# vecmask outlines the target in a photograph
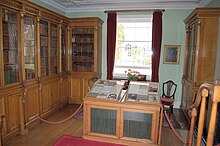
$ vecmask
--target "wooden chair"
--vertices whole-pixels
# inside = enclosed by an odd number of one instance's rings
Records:
[[[169,80],[164,83],[163,84],[163,92],[161,98],[161,103],[164,105],[169,106],[170,110],[169,108],[169,116],[170,116],[172,112],[173,114],[174,97],[176,91],[177,85],[178,84],[176,84],[171,80]]]

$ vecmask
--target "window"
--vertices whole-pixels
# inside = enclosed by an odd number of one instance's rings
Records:
[[[116,46],[115,57],[114,74],[113,72],[114,78],[118,78],[125,79],[127,78],[127,74],[124,72],[130,69],[133,71],[136,71],[143,75],[146,75],[148,81],[149,80],[151,79],[151,66],[152,48],[151,50],[152,42],[152,14],[136,15],[127,15],[123,13],[124,14],[118,14],[117,23],[117,35]]]

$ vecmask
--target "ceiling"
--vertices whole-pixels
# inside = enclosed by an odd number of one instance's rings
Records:
[[[151,9],[193,9],[197,7],[203,7],[207,5],[211,0],[37,0],[39,1],[44,4],[44,3],[50,6],[66,13],[71,12],[93,11],[116,10],[126,10]],[[37,1],[35,0],[31,0],[31,1],[35,2]]]

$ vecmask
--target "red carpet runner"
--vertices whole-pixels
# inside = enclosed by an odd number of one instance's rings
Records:
[[[125,145],[116,144],[101,142],[94,141],[90,140],[83,139],[83,138],[71,136],[65,135],[61,137],[53,146],[123,146]]]

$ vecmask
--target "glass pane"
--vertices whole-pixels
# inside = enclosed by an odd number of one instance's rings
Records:
[[[150,139],[151,137],[152,119],[152,114],[141,113],[133,112],[124,112],[124,137],[138,138],[141,139]]]
[[[91,132],[99,133],[103,134],[116,135],[116,110],[108,110],[95,108],[91,108]]]
[[[55,24],[51,24],[50,31],[50,72],[53,73],[57,73],[57,67],[58,51],[58,40],[57,25]]]
[[[48,68],[49,70],[48,65],[48,22],[43,20],[41,20],[40,23],[40,57],[41,73],[41,77],[46,76],[47,76],[49,72],[47,71],[49,71]]]
[[[24,54],[25,70],[25,74],[26,80],[32,79],[35,78],[35,41],[34,36],[35,32],[34,27],[34,19],[31,17],[29,17],[25,16],[24,19]]]
[[[5,84],[9,84],[14,83],[19,81],[19,75],[18,56],[18,34],[17,29],[18,31],[17,17],[17,13],[15,12],[4,9],[3,8],[2,17],[2,23],[3,41],[3,50],[4,58],[3,56],[4,62],[4,80]]]
[[[193,31],[194,36],[193,41],[192,56],[192,60],[191,65],[192,63],[191,68],[191,76],[190,74],[191,80],[194,80],[194,73],[195,67],[195,63],[196,59],[195,61],[196,56],[196,52],[197,40],[197,28],[198,30],[197,26],[199,25],[195,24],[194,27],[194,33]]]
[[[94,29],[92,28],[73,28],[72,43],[72,70],[78,72],[90,72],[94,71]]]
[[[127,72],[130,68],[134,71],[138,72],[142,75],[146,75],[146,79],[149,80],[151,79],[152,67],[151,68],[152,61],[151,63],[152,57],[152,23],[151,21],[147,22],[146,20],[142,22],[122,22],[117,24],[117,35],[116,50],[115,57],[114,72],[113,74],[114,78],[121,78],[126,79],[127,77],[126,70]]]
[[[66,66],[66,32],[67,28],[65,27],[62,28],[61,44],[62,59],[62,72],[66,72],[67,71]]]
[[[191,59],[192,53],[191,55],[192,49],[193,43],[192,45],[193,41],[192,35],[193,33],[193,27],[191,27],[189,28],[188,41],[188,48],[187,52],[188,50],[187,54],[186,67],[186,74],[189,79],[191,74],[190,73],[191,69],[190,68]]]

